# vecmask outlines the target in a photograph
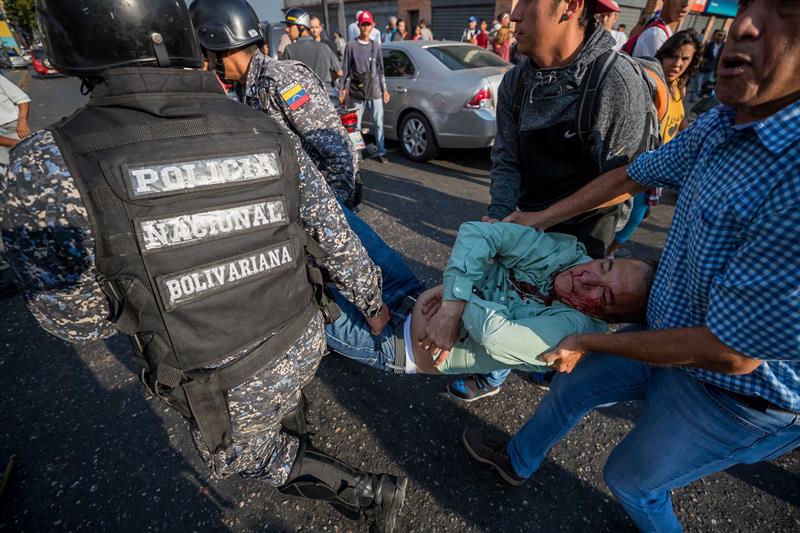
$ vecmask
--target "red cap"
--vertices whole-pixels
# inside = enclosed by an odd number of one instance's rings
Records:
[[[369,23],[374,25],[374,21],[373,16],[370,11],[364,10],[358,15],[357,20],[359,26],[365,23]]]
[[[618,4],[615,0],[595,0],[596,5],[595,12],[596,13],[616,12],[618,13],[620,12],[620,8]]]

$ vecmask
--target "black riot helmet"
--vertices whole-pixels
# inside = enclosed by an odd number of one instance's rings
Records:
[[[202,54],[195,36],[184,0],[36,0],[36,9],[39,26],[42,32],[48,57],[56,69],[67,75],[85,77],[96,75],[108,69],[126,66],[190,67],[197,68],[202,66]]]
[[[306,11],[300,8],[294,7],[296,8],[291,8],[286,11],[284,23],[287,24],[292,24],[306,28],[310,28],[310,14]]]
[[[201,46],[207,50],[216,51],[232,50],[254,44],[262,44],[265,39],[258,16],[252,6],[245,0],[194,0],[189,7],[190,14]]]

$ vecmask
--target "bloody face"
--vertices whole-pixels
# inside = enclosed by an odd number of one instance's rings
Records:
[[[643,310],[646,304],[652,277],[652,267],[644,262],[624,259],[611,260],[603,259],[581,264],[561,272],[555,277],[553,289],[556,297],[562,302],[588,315],[602,319],[607,319],[611,316],[633,314]]]

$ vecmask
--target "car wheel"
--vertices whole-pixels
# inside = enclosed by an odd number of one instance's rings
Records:
[[[401,146],[404,153],[408,158],[417,161],[426,161],[435,157],[439,151],[439,147],[433,129],[427,119],[420,113],[415,111],[410,113],[403,118],[400,129],[401,133]]]

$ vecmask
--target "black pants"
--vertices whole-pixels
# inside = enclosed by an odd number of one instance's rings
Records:
[[[616,226],[621,213],[621,206],[617,205],[589,212],[551,227],[547,232],[558,232],[573,235],[585,246],[589,255],[594,259],[599,259],[605,257],[605,251],[613,241],[616,231]]]

